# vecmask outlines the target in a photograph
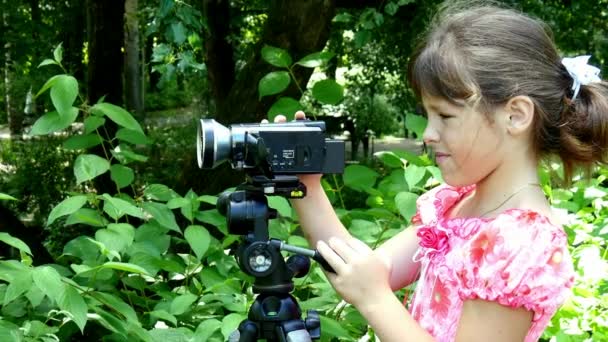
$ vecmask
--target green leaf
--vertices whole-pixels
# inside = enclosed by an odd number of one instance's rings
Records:
[[[180,208],[187,206],[191,204],[191,200],[187,198],[183,198],[182,197],[178,198],[174,198],[167,202],[167,207],[171,209],[175,209]]]
[[[95,134],[88,134],[84,135],[78,135],[72,136],[66,140],[63,144],[64,149],[73,150],[87,149],[94,146],[101,144],[103,140],[99,135]]]
[[[109,249],[120,253],[126,250],[133,242],[135,231],[134,227],[129,224],[123,223],[119,223],[117,224],[109,224],[106,229],[100,229],[95,232],[95,239],[105,245]]]
[[[374,156],[381,160],[385,165],[391,168],[401,168],[405,165],[404,164],[400,157],[398,156],[393,152],[389,151],[382,151],[375,153]]]
[[[215,226],[221,231],[227,235],[226,218],[217,211],[217,209],[213,209],[209,210],[201,211],[195,215],[196,219],[202,222],[210,224]]]
[[[23,333],[20,329],[20,327],[9,321],[2,319],[4,320],[0,320],[0,341],[7,342],[21,342],[24,340]]]
[[[405,178],[408,185],[409,189],[414,189],[419,182],[423,179],[426,173],[426,168],[421,166],[411,164],[410,163],[405,170]]]
[[[222,321],[222,325],[221,330],[224,337],[224,340],[227,340],[231,333],[238,328],[240,322],[247,318],[245,315],[235,313],[231,313],[224,317]],[[345,336],[349,336],[347,335],[342,335]]]
[[[175,316],[171,314],[164,310],[157,310],[150,312],[151,316],[171,323],[175,326],[177,326],[177,320]],[[199,340],[202,341],[206,341],[204,340]]]
[[[119,198],[113,197],[107,194],[103,194],[102,197],[105,201],[111,205],[115,211],[116,216],[115,219],[119,218],[126,214],[130,216],[136,217],[141,219],[145,218],[145,215],[141,208],[138,207],[125,200]]]
[[[422,116],[411,113],[406,113],[405,119],[405,123],[406,129],[415,133],[418,139],[422,139],[423,134],[425,129],[427,125],[427,119]]]
[[[112,155],[119,160],[120,163],[125,164],[134,161],[138,161],[143,162],[147,161],[148,157],[136,153],[132,151],[128,145],[120,144],[111,151]]]
[[[83,195],[78,195],[67,198],[54,207],[49,215],[48,221],[47,222],[47,226],[51,225],[56,219],[62,216],[68,215],[76,211],[82,207],[87,201],[87,197]]]
[[[198,196],[198,201],[201,202],[207,203],[212,205],[216,205],[218,197],[216,196],[207,195],[203,195],[199,197]]]
[[[9,195],[4,193],[0,193],[0,200],[10,200],[17,201],[17,199]]]
[[[151,184],[144,189],[144,195],[147,199],[166,202],[174,198],[180,197],[176,192],[165,185],[161,184]]]
[[[356,190],[363,191],[374,186],[375,182],[379,175],[376,171],[373,170],[368,167],[361,165],[350,165],[345,168],[343,176],[344,184],[349,187]]]
[[[125,128],[122,128],[117,131],[116,136],[119,140],[125,141],[135,145],[139,144],[146,145],[151,143],[147,136],[142,132]]]
[[[4,232],[0,232],[0,241],[1,241],[30,255],[32,255],[32,253],[29,247],[24,242],[17,238],[13,237],[9,234]]]
[[[107,160],[96,155],[88,154],[79,155],[76,160],[74,166],[74,173],[77,180],[77,184],[80,184],[86,181],[91,180],[104,173],[108,171],[110,167],[110,164]]]
[[[313,97],[320,102],[326,104],[335,105],[342,101],[343,97],[343,87],[334,80],[332,79],[327,79],[316,82],[313,87],[312,92]]]
[[[259,82],[258,91],[260,99],[265,96],[279,93],[286,89],[289,85],[291,81],[291,77],[287,71],[276,71],[266,74]]]
[[[33,274],[33,280],[36,285],[45,295],[59,304],[62,295],[65,289],[65,286],[61,279],[61,277],[57,271],[53,268],[49,266],[42,266],[34,269]]]
[[[181,231],[175,219],[175,216],[171,210],[165,205],[160,203],[151,202],[147,202],[143,204],[144,210],[150,214],[160,225],[176,232],[181,233]]]
[[[350,14],[345,12],[337,14],[333,19],[332,22],[345,23],[346,23],[350,22],[353,18],[354,17]]]
[[[203,258],[209,246],[211,241],[209,232],[203,227],[198,225],[192,225],[187,227],[184,233],[185,238],[196,255],[199,261]]]
[[[108,223],[107,219],[103,216],[97,211],[92,209],[86,208],[81,208],[69,215],[65,222],[66,225],[83,224],[92,226],[97,227],[105,227]]]
[[[53,52],[54,59],[57,63],[61,63],[63,55],[63,50],[62,43],[59,43]]]
[[[336,55],[332,52],[325,51],[323,52],[318,52],[310,54],[299,60],[296,64],[309,68],[314,68],[325,65]]]
[[[292,58],[286,50],[266,45],[262,48],[261,53],[263,59],[270,64],[278,67],[282,67],[287,68],[292,64]]]
[[[71,286],[65,286],[65,289],[62,293],[59,299],[58,304],[61,309],[70,313],[71,317],[75,324],[79,327],[82,333],[86,324],[87,318],[87,306],[82,295],[78,293],[78,291]]]
[[[60,75],[52,86],[50,94],[53,105],[61,117],[70,117],[73,104],[78,95],[78,82],[73,76],[65,75]]]
[[[320,315],[321,326],[323,327],[324,336],[331,337],[337,337],[350,336],[350,333],[343,327],[341,323],[331,318],[324,316]]]
[[[174,315],[179,315],[185,313],[190,307],[198,298],[196,295],[189,293],[184,294],[177,297],[171,302],[170,309],[170,313]]]
[[[136,313],[134,309],[117,296],[112,295],[108,293],[100,292],[93,292],[94,295],[92,297],[96,299],[101,299],[100,303],[101,303],[112,309],[116,312],[123,316],[128,321],[139,325],[139,321]]]
[[[173,41],[178,45],[179,45],[183,44],[186,39],[186,29],[182,22],[180,21],[181,22],[173,23],[171,25],[171,29],[173,37]]]
[[[91,109],[92,112],[100,112],[102,113],[117,124],[123,127],[143,133],[141,126],[139,124],[128,111],[118,106],[114,105],[110,103],[99,103],[94,105]]]
[[[271,123],[274,119],[278,114],[286,115],[288,121],[293,120],[295,112],[303,109],[303,106],[296,100],[290,97],[282,97],[276,101],[271,107],[268,112],[268,119]]]
[[[80,258],[84,262],[90,262],[95,261],[99,253],[97,248],[93,242],[87,237],[83,236],[79,236],[66,244],[63,250],[63,255],[69,255],[74,256]]]
[[[54,83],[58,80],[61,75],[56,75],[48,79],[35,96],[35,98],[36,98],[54,85]]]
[[[134,173],[132,169],[126,166],[124,166],[119,164],[115,164],[110,167],[111,179],[116,183],[119,188],[123,188],[129,185],[133,182],[134,178]]]
[[[70,126],[76,119],[78,115],[79,111],[77,107],[72,107],[65,115],[61,115],[55,111],[46,113],[35,122],[30,132],[30,135],[45,135],[54,132],[62,130]]]
[[[113,262],[107,262],[100,266],[100,268],[104,268],[113,269],[129,272],[139,274],[147,275],[149,276],[148,272],[143,268],[137,265],[129,263]]]
[[[3,305],[6,305],[18,297],[22,294],[30,290],[33,282],[32,277],[32,273],[28,268],[28,271],[19,273],[10,283],[6,289],[4,298]]]
[[[408,192],[399,192],[395,197],[395,203],[400,214],[409,222],[416,212],[416,202],[418,198],[418,195]]]
[[[219,320],[215,319],[206,319],[201,322],[198,326],[195,332],[193,339],[195,341],[207,341],[211,335],[223,325]]]
[[[371,39],[372,37],[372,32],[369,30],[365,29],[361,29],[355,33],[354,39],[356,48],[360,48],[367,44]]]
[[[288,200],[283,197],[279,196],[268,196],[268,206],[279,211],[277,212],[283,217],[291,217],[292,215],[292,209],[288,201]]]
[[[386,13],[392,16],[396,14],[399,8],[399,5],[395,3],[392,2],[388,2],[384,8],[385,13]]]
[[[38,65],[38,69],[39,68],[43,66],[50,65],[59,65],[55,60],[49,59],[45,59]]]
[[[101,126],[105,123],[105,118],[94,116],[88,116],[84,121],[84,126],[85,132],[83,133],[87,134],[91,133]]]

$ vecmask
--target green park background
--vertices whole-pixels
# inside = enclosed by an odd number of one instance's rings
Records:
[[[211,117],[224,124],[253,122],[302,109],[310,118],[327,121],[328,134],[347,141],[347,164],[344,174],[324,176],[323,185],[342,222],[353,235],[375,247],[409,225],[419,196],[442,181],[434,161],[420,149],[420,140],[426,122],[406,80],[408,57],[440,1],[432,0],[30,0],[0,0],[0,270],[0,341],[224,341],[245,317],[255,296],[251,289],[253,278],[241,272],[233,255],[241,236],[231,234],[216,207],[217,194],[242,182],[245,174],[231,170],[227,162],[212,171],[198,169],[195,142],[197,120]],[[597,167],[589,181],[579,174],[571,185],[564,182],[562,166],[550,159],[539,168],[543,189],[564,222],[576,271],[573,295],[554,316],[541,341],[608,341],[608,168]],[[593,55],[590,62],[608,73],[608,0],[512,0],[503,2],[548,22],[562,56]],[[306,277],[295,279],[294,294],[304,311],[316,309],[321,315],[322,341],[374,340],[374,334],[357,311],[337,296],[315,263]],[[297,216],[285,198],[269,195],[269,205],[279,212],[269,224],[270,235],[298,246],[308,246],[300,232]],[[413,289],[408,287],[397,294],[402,297]]]

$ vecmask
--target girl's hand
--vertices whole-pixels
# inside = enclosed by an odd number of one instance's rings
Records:
[[[332,266],[336,273],[325,273],[333,286],[343,299],[356,307],[360,310],[369,305],[373,305],[375,300],[381,295],[387,293],[393,294],[389,284],[389,261],[382,258],[363,242],[354,238],[352,238],[346,241],[338,238],[333,237],[329,239],[329,245],[322,241],[318,241],[317,248],[328,263]]]

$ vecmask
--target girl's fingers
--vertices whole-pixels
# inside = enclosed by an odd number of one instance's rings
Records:
[[[280,114],[276,116],[275,115],[274,121],[275,123],[282,122],[286,122],[286,117],[284,115]]]
[[[317,244],[317,249],[330,266],[335,270],[337,274],[341,272],[345,263],[343,259],[328,245],[323,241],[319,241]]]
[[[297,120],[304,120],[305,118],[305,113],[302,111],[297,111],[294,115],[294,119]]]
[[[264,119],[260,122],[263,123],[268,123],[270,122],[266,119]]]
[[[365,254],[373,250],[367,245],[367,244],[360,240],[355,238],[354,238],[347,240],[347,242],[346,242],[352,249],[360,254]]]
[[[334,250],[336,254],[337,254],[347,263],[351,262],[357,257],[357,252],[343,240],[338,238],[331,237],[328,242],[330,248]]]

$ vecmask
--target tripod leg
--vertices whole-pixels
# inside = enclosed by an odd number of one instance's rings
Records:
[[[244,321],[240,323],[239,328],[231,333],[228,340],[230,342],[248,342],[257,341],[258,329],[256,324],[248,320],[244,320]]]

